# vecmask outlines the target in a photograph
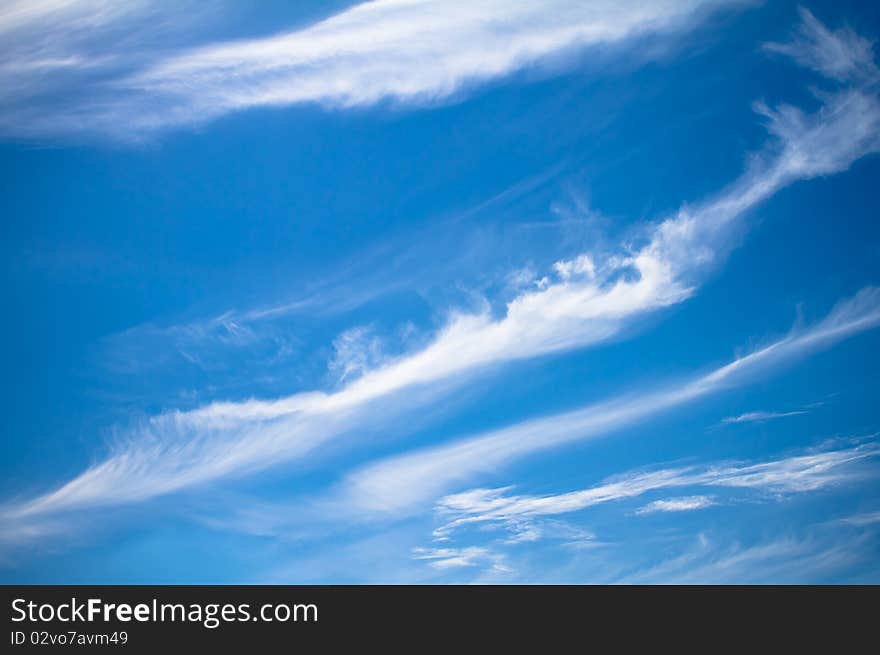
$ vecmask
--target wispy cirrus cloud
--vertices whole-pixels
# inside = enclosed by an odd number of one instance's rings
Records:
[[[869,554],[870,535],[860,535],[843,543],[821,534],[810,534],[800,538],[787,537],[750,544],[720,544],[702,533],[690,547],[676,557],[606,580],[616,584],[794,584],[822,583],[829,576],[841,576],[851,566],[865,559]]]
[[[496,0],[447,1],[375,0],[355,5],[307,27],[258,38],[230,40],[169,52],[155,47],[132,58],[130,42],[114,43],[103,56],[124,59],[128,66],[96,79],[72,73],[55,84],[79,81],[91,93],[55,112],[47,104],[43,113],[23,111],[13,105],[0,122],[8,132],[19,135],[73,132],[111,133],[121,138],[135,138],[172,126],[199,124],[226,114],[257,107],[277,107],[303,103],[317,103],[337,107],[366,106],[385,100],[411,104],[445,99],[468,87],[550,62],[557,66],[565,56],[589,48],[619,45],[647,35],[663,34],[692,27],[718,6],[745,4],[740,0],[659,0],[649,3],[634,1],[507,3]],[[77,1],[36,3],[36,9],[25,9],[25,3],[16,3],[6,22],[25,14],[37,30],[75,10],[78,17],[116,10],[106,21],[119,29],[132,28],[133,19],[119,15],[118,3]],[[9,67],[22,78],[37,57],[14,50]],[[101,41],[97,39],[68,48],[70,65],[76,71],[84,65],[77,53],[93,51]]]
[[[123,434],[110,456],[50,493],[16,505],[6,516],[22,518],[86,508],[133,503],[230,476],[243,475],[314,453],[317,448],[357,431],[362,432],[414,407],[475,373],[511,362],[606,342],[650,313],[680,303],[692,295],[710,267],[720,261],[731,246],[730,234],[742,228],[746,212],[793,182],[846,170],[855,160],[880,148],[880,105],[872,86],[847,86],[823,96],[821,109],[810,115],[791,107],[759,108],[768,119],[772,137],[765,149],[753,157],[743,175],[718,195],[646,228],[642,236],[599,262],[589,253],[559,264],[508,303],[500,314],[487,306],[483,312],[451,312],[446,324],[425,347],[374,367],[333,393],[316,390],[278,399],[214,403],[189,411],[168,411]],[[868,289],[809,332],[798,333],[701,378],[681,386],[521,426],[470,441],[456,443],[430,454],[416,453],[410,462],[435,475],[439,487],[491,464],[496,466],[522,453],[564,441],[564,437],[543,438],[563,431],[584,438],[718,390],[759,371],[872,326],[876,321],[876,292]],[[389,478],[394,488],[397,466],[393,461],[353,479],[368,498],[388,496],[381,490]],[[509,437],[521,435],[520,446],[511,446]],[[402,495],[404,505],[412,494]]]
[[[105,0],[10,0],[0,7],[0,35],[4,36],[2,50],[4,57],[0,72],[8,86],[4,90],[4,97],[27,91],[40,83],[51,83],[51,79],[46,79],[45,74],[54,70],[87,68],[101,63],[104,58],[89,52],[88,45],[99,37],[106,37],[113,26],[136,17],[144,11],[147,3],[141,0],[121,4]]]
[[[762,422],[782,418],[804,415],[808,413],[806,410],[798,410],[794,411],[783,412],[761,411],[756,411],[744,413],[736,416],[725,417],[722,421],[723,424],[733,424],[757,422]]]
[[[872,512],[858,514],[840,519],[839,522],[844,524],[858,527],[869,526],[877,524],[880,524],[880,511]]]
[[[837,306],[825,319],[809,329],[791,335],[704,375],[639,394],[632,393],[564,414],[528,421],[512,426],[394,457],[368,466],[350,476],[344,503],[351,503],[362,509],[381,512],[406,513],[437,497],[450,487],[500,468],[528,455],[582,440],[599,437],[699,399],[743,384],[817,350],[829,347],[841,340],[880,325],[880,290],[869,288]]]
[[[360,4],[305,29],[261,39],[223,43],[176,55],[123,82],[126,86],[164,99],[167,109],[148,119],[156,123],[199,122],[220,114],[260,106],[280,106],[310,101],[345,107],[373,104],[386,98],[406,102],[422,102],[448,97],[467,85],[496,78],[578,48],[613,44],[641,35],[671,30],[693,21],[698,10],[725,3],[696,0],[661,0],[653,3],[603,2],[581,3],[559,0],[548,3],[507,3],[491,0],[452,2],[411,2],[396,0],[380,0]]]
[[[511,487],[489,489],[477,488],[443,497],[436,504],[435,511],[446,522],[434,531],[435,538],[448,539],[453,532],[468,526],[483,524],[512,525],[521,531],[523,522],[539,517],[560,515],[584,510],[597,505],[635,498],[653,492],[678,488],[725,488],[731,490],[751,490],[777,497],[816,491],[863,478],[872,472],[864,466],[867,462],[880,456],[880,447],[874,434],[869,440],[857,445],[802,452],[785,457],[752,463],[732,463],[718,462],[694,466],[659,469],[647,472],[634,472],[617,475],[596,486],[581,490],[553,495],[537,496],[509,494]],[[660,512],[689,511],[710,507],[717,502],[705,494],[655,500],[637,510],[636,514],[642,515]]]
[[[783,411],[757,410],[729,416],[725,417],[720,421],[720,425],[730,425],[756,423],[762,423],[779,419],[808,415],[814,410],[822,407],[826,405],[826,401],[822,400],[803,404],[799,408]],[[839,395],[835,393],[828,397]]]
[[[876,538],[877,514],[869,512],[811,526],[804,534],[787,533],[748,545],[713,537],[712,518],[705,515],[698,534],[687,536],[679,523],[675,532],[656,535],[658,552],[670,552],[670,544],[683,539],[681,553],[658,560],[643,548],[653,538],[628,523],[650,516],[661,525],[670,526],[671,515],[736,505],[741,509],[781,503],[805,494],[850,487],[867,488],[876,481],[880,446],[877,434],[830,441],[751,461],[710,461],[689,465],[633,470],[612,476],[591,487],[575,491],[544,495],[517,494],[512,487],[470,489],[439,498],[434,508],[436,526],[431,541],[452,553],[463,548],[489,551],[504,559],[510,570],[504,579],[511,581],[545,575],[534,571],[529,559],[535,548],[550,548],[570,577],[578,569],[584,581],[599,583],[644,583],[816,581],[826,574],[840,575],[843,568],[868,556],[872,540]],[[619,538],[620,532],[638,535],[638,553],[623,564],[617,551],[627,543]],[[601,505],[618,505],[618,518],[609,521],[609,511],[596,515],[584,512]],[[631,511],[633,501],[658,493],[662,496]],[[591,564],[584,566],[576,554],[586,548],[592,550]],[[602,538],[582,526],[593,523],[599,515]],[[782,553],[787,552],[793,560],[803,560],[804,566],[794,566]],[[842,547],[841,530],[849,531]],[[572,541],[570,535],[577,533],[583,536]],[[689,495],[674,495],[677,490]]]
[[[199,409],[158,415],[132,437],[119,452],[52,493],[18,506],[11,515],[23,517],[86,507],[124,504],[143,500],[225,476],[239,475],[308,453],[320,444],[357,426],[362,430],[375,400],[405,388],[438,380],[484,362],[485,352],[468,361],[466,351],[455,350],[469,339],[480,346],[495,334],[462,332],[450,340],[448,331],[424,351],[366,374],[335,394],[306,393],[271,402],[215,403]],[[636,398],[618,400],[562,416],[542,420],[381,464],[351,478],[362,502],[407,504],[457,479],[531,451],[600,433],[730,386],[758,372],[872,327],[880,320],[880,306],[877,290],[868,288],[849,301],[838,306],[826,319],[808,331],[786,338],[689,383]],[[378,411],[387,415],[392,408],[381,404]],[[441,362],[435,349],[450,359]],[[608,293],[619,293],[619,282]]]
[[[87,126],[87,111],[83,107],[97,97],[107,95],[106,84],[148,63],[151,54],[174,43],[182,32],[195,23],[205,26],[209,19],[204,7],[185,1],[174,8],[165,3],[140,0],[117,2],[110,0],[9,0],[0,7],[0,135],[13,138],[63,134]],[[97,124],[91,124],[91,131],[101,131]]]
[[[842,82],[855,81],[860,83],[877,81],[880,72],[873,59],[873,43],[847,27],[832,31],[824,25],[805,7],[799,7],[800,23],[791,41],[780,43],[769,43],[764,46],[765,50],[792,58],[800,65],[817,71],[826,77]]]
[[[412,557],[417,560],[426,560],[431,567],[442,570],[465,567],[484,566],[488,565],[493,572],[507,573],[511,570],[505,565],[503,555],[483,547],[465,547],[463,548],[417,548],[413,550]]]
[[[678,498],[664,499],[653,501],[636,510],[636,514],[641,515],[668,512],[681,512],[699,510],[714,506],[716,504],[711,496],[687,496]]]

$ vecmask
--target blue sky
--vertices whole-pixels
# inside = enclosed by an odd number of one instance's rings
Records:
[[[880,136],[880,8],[866,2],[626,1],[505,3],[492,0],[262,3],[257,11],[242,4],[12,0],[0,12],[0,167],[3,173],[3,429],[0,486],[0,581],[11,583],[354,583],[880,582],[880,329],[880,229],[877,225]]]

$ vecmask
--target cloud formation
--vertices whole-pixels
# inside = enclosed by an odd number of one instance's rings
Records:
[[[803,415],[809,413],[805,410],[799,410],[795,411],[783,412],[759,411],[749,412],[735,416],[722,418],[722,423],[727,424],[734,424],[756,422],[762,422],[775,419]]]
[[[861,83],[877,81],[880,72],[873,60],[873,45],[871,41],[862,37],[847,27],[832,31],[824,25],[806,8],[799,7],[800,22],[792,40],[784,43],[768,43],[763,47],[769,52],[777,53],[791,58],[803,67],[813,69],[828,78],[843,82],[853,82]]]
[[[870,540],[862,535],[843,543],[820,534],[811,534],[801,538],[786,537],[747,545],[737,544],[725,545],[714,541],[702,533],[692,546],[675,557],[611,579],[611,583],[634,584],[813,584],[827,582],[826,576],[839,576],[849,567],[865,559],[870,551]]]
[[[863,462],[880,456],[880,444],[872,440],[855,446],[828,449],[750,464],[719,463],[622,474],[609,479],[597,486],[578,491],[546,496],[510,495],[510,487],[489,489],[479,488],[443,497],[436,504],[436,511],[446,522],[434,532],[435,537],[448,538],[451,533],[466,526],[485,523],[512,524],[521,528],[522,521],[542,516],[566,514],[583,510],[596,505],[638,497],[659,490],[699,487],[738,489],[749,489],[778,496],[816,491],[866,476]],[[637,510],[637,514],[703,509],[716,503],[706,494],[653,501]]]
[[[678,512],[698,510],[714,506],[717,503],[709,496],[688,496],[683,497],[653,501],[638,509],[636,513],[640,515],[667,512]]]
[[[197,18],[205,18],[200,8],[186,0],[176,5],[172,16],[170,5],[140,0],[117,2],[110,0],[9,0],[0,7],[0,135],[11,138],[56,135],[87,129],[93,132],[103,132],[91,106],[95,98],[107,95],[106,84],[145,63],[161,38],[166,48],[175,41],[174,36]],[[122,128],[108,125],[110,130]]]
[[[742,4],[742,0],[681,0],[576,2],[571,0],[514,4],[493,0],[375,0],[358,4],[306,27],[264,37],[223,41],[186,48],[140,42],[161,35],[161,30],[150,31],[151,21],[138,20],[158,10],[146,3],[116,3],[93,0],[48,0],[34,3],[16,2],[0,15],[0,31],[15,31],[16,40],[6,53],[6,70],[18,80],[33,79],[36,66],[64,72],[49,80],[48,91],[71,87],[84,95],[60,108],[42,102],[41,111],[33,111],[35,96],[29,93],[27,107],[15,102],[8,104],[0,123],[11,136],[73,132],[109,132],[121,138],[135,138],[168,127],[203,123],[229,113],[253,108],[315,103],[336,107],[368,106],[383,101],[420,104],[450,97],[466,88],[549,62],[558,65],[563,57],[585,49],[617,45],[639,37],[689,28],[717,6]],[[67,19],[74,26],[97,28],[94,32],[54,30]],[[109,64],[98,76],[88,71],[99,62]],[[39,39],[37,45],[25,45],[29,39]],[[107,39],[118,34],[128,38]]]
[[[872,82],[857,81],[823,94],[820,109],[810,115],[790,106],[757,108],[766,118],[772,136],[765,149],[753,156],[741,177],[716,196],[647,227],[639,238],[622,246],[619,253],[597,262],[590,252],[560,263],[509,302],[500,314],[489,307],[475,314],[452,311],[446,324],[424,348],[371,367],[370,360],[346,349],[343,361],[355,364],[360,376],[333,393],[316,390],[279,399],[213,403],[190,411],[168,411],[123,434],[110,456],[47,494],[7,507],[3,515],[12,520],[87,508],[134,503],[229,476],[239,476],[302,457],[356,429],[362,432],[425,402],[476,373],[512,362],[602,343],[616,336],[648,314],[684,301],[693,294],[709,268],[719,262],[731,245],[730,234],[741,229],[747,212],[781,189],[797,181],[846,170],[854,161],[880,148],[880,105]],[[384,507],[396,488],[407,488],[397,502],[405,505],[452,482],[535,450],[601,433],[740,382],[765,369],[868,328],[877,322],[877,292],[868,288],[809,331],[798,333],[691,382],[635,397],[616,400],[565,415],[537,421],[382,463],[352,477],[352,485],[378,507]],[[221,47],[175,60],[164,70],[166,75],[234,66],[241,53],[236,47]],[[245,58],[259,70],[259,56],[281,57],[290,43],[282,36],[278,42],[247,44],[254,51]],[[364,12],[410,11],[410,3],[386,1],[356,7],[341,25],[349,25]],[[795,41],[785,53],[824,72],[809,53],[818,46],[811,41]],[[639,28],[633,24],[611,27],[610,19],[583,33],[626,35]],[[649,26],[657,4],[650,3],[641,14],[610,8],[608,16],[641,15]],[[460,5],[463,16],[476,20],[478,4]],[[363,43],[384,43],[386,35],[365,37]],[[546,12],[552,25],[562,25],[553,12]],[[534,28],[550,29],[539,21]]]
[[[482,547],[466,547],[464,548],[417,548],[413,550],[412,557],[417,560],[427,560],[430,566],[436,569],[444,570],[454,568],[481,566],[489,565],[491,571],[505,573],[511,570],[505,565],[503,556],[489,549]]]
[[[600,437],[671,409],[743,384],[817,350],[829,347],[843,339],[880,325],[880,289],[868,288],[835,307],[827,317],[809,329],[794,333],[767,346],[704,375],[639,394],[631,393],[564,414],[528,421],[508,427],[398,456],[368,466],[350,476],[345,499],[364,510],[400,513],[410,511],[440,495],[451,486],[491,472],[529,455],[582,440]]]

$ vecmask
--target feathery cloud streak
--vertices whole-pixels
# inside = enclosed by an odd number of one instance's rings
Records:
[[[563,0],[539,3],[514,3],[485,0],[444,1],[379,0],[360,4],[307,28],[266,38],[217,44],[176,55],[121,83],[161,99],[166,109],[145,119],[160,127],[163,123],[199,122],[224,113],[259,106],[280,106],[312,101],[343,107],[373,104],[386,98],[406,102],[422,102],[448,97],[466,85],[499,77],[576,48],[612,44],[647,33],[668,31],[695,19],[698,10],[724,3],[704,0],[659,0],[655,2],[574,2]]]
[[[762,422],[770,420],[795,416],[804,415],[808,413],[806,410],[796,410],[798,411],[780,412],[756,411],[750,412],[735,416],[725,417],[722,421],[723,424],[734,424],[756,422]]]
[[[92,99],[43,116],[12,115],[1,121],[22,132],[59,130],[112,131],[128,138],[171,126],[202,123],[228,113],[255,107],[275,107],[310,102],[339,107],[364,106],[387,100],[413,104],[444,99],[469,86],[485,82],[587,48],[619,44],[638,37],[685,29],[697,23],[710,11],[722,5],[743,4],[743,0],[657,0],[647,3],[636,0],[580,2],[564,0],[536,3],[509,3],[496,0],[376,0],[356,5],[308,27],[267,37],[226,41],[165,54],[157,48],[137,56],[128,71],[118,69],[110,79],[80,79],[91,90]],[[24,29],[17,17],[30,13],[23,26],[53,26],[60,15],[86,15],[97,6],[119,29],[125,29],[131,17],[118,11],[110,15],[111,3],[83,1],[40,3],[28,11],[16,4],[11,12],[0,13],[0,26]],[[64,62],[72,76],[88,65],[81,53],[95,49],[86,41],[68,39]],[[38,58],[22,48],[11,51],[9,68],[23,77]],[[104,53],[105,58],[129,59],[126,48]],[[40,34],[31,28],[24,35]]]
[[[509,572],[510,570],[504,563],[504,557],[484,547],[468,547],[458,549],[454,548],[418,548],[413,550],[413,558],[419,560],[427,560],[432,568],[443,570],[452,568],[471,567],[487,563],[494,572]]]
[[[880,445],[874,440],[856,446],[819,451],[751,464],[719,464],[662,469],[651,472],[622,474],[594,487],[578,491],[546,496],[508,495],[509,487],[490,489],[474,489],[444,497],[437,502],[435,509],[447,522],[435,531],[434,536],[443,539],[459,528],[469,525],[488,522],[510,523],[541,516],[565,514],[582,510],[600,504],[638,497],[656,490],[690,487],[715,487],[752,490],[779,495],[814,491],[855,479],[866,473],[857,466],[866,460],[880,456]],[[707,496],[690,496],[679,498],[655,501],[638,510],[639,514],[700,509],[711,506],[715,502]]]
[[[710,496],[689,496],[685,497],[653,501],[638,509],[636,513],[640,515],[669,512],[678,512],[699,510],[714,506],[716,503]]]
[[[822,321],[810,329],[784,338],[700,377],[651,392],[614,399],[568,413],[526,422],[502,429],[396,457],[369,466],[353,474],[347,482],[344,504],[353,504],[361,509],[383,512],[407,512],[437,497],[450,487],[480,475],[496,471],[503,466],[528,455],[574,442],[602,436],[670,409],[745,383],[753,378],[816,350],[829,347],[843,339],[880,324],[880,289],[866,288],[851,299],[840,304]]]
[[[827,576],[838,576],[849,567],[869,556],[871,535],[860,534],[843,541],[814,530],[799,538],[787,537],[743,547],[738,544],[727,546],[712,541],[705,534],[700,534],[695,545],[672,559],[605,581],[614,584],[790,584],[827,583]]]
[[[774,137],[764,152],[755,156],[741,178],[712,200],[683,210],[646,231],[643,245],[624,248],[620,254],[597,263],[586,253],[569,262],[560,262],[551,277],[513,299],[499,318],[489,310],[474,314],[453,313],[447,324],[425,348],[376,367],[332,394],[314,390],[277,400],[216,403],[188,412],[172,411],[156,416],[123,439],[113,454],[59,489],[16,507],[15,512],[23,516],[94,506],[136,502],[226,476],[244,474],[305,455],[328,441],[419,402],[417,391],[434,390],[477,369],[603,342],[646,313],[681,302],[693,293],[706,268],[725,254],[730,231],[738,228],[745,213],[783,187],[796,181],[845,170],[857,159],[880,147],[880,106],[871,84],[850,85],[824,95],[822,107],[811,116],[789,106],[775,109],[760,106]],[[631,416],[646,412],[651,404],[664,408],[680,397],[695,397],[736,377],[736,369],[756,357],[768,364],[780,353],[804,349],[813,338],[828,342],[828,335],[818,329],[775,345],[716,373],[724,379],[708,377],[672,394],[660,393],[614,411]],[[607,416],[597,424],[616,422]]]
[[[855,81],[859,83],[876,81],[880,72],[873,60],[872,42],[860,36],[847,27],[832,31],[824,25],[806,8],[800,6],[799,13],[801,21],[792,41],[785,43],[769,43],[764,46],[767,51],[790,57],[802,66],[816,71],[828,78],[842,82]]]
[[[128,73],[147,59],[151,41],[161,38],[167,48],[170,36],[186,26],[199,11],[186,0],[176,6],[176,15],[170,20],[170,6],[143,0],[117,2],[110,0],[10,0],[0,5],[0,134],[14,138],[63,133],[84,126],[90,120],[84,105],[106,93],[105,83]],[[102,130],[93,119],[91,130]]]

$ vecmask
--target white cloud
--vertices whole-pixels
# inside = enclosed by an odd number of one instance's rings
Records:
[[[816,350],[829,347],[838,341],[880,324],[880,289],[867,288],[838,306],[822,321],[811,328],[791,335],[704,375],[638,395],[630,394],[560,415],[528,421],[509,427],[395,457],[369,466],[350,475],[346,500],[361,508],[379,511],[405,512],[440,495],[449,487],[479,475],[498,471],[501,467],[531,454],[573,442],[602,436],[673,408],[745,383],[756,377]]]
[[[382,341],[370,326],[358,326],[349,329],[340,334],[333,342],[334,354],[328,365],[330,372],[341,382],[357,377],[377,367],[378,363],[384,359]]]
[[[213,403],[191,411],[166,411],[122,436],[112,454],[56,490],[14,507],[13,514],[20,517],[80,508],[136,502],[232,475],[242,475],[303,456],[357,429],[361,434],[442,393],[447,386],[464,382],[472,373],[505,363],[605,342],[647,314],[688,299],[710,265],[720,260],[729,245],[731,231],[740,229],[745,213],[780,189],[796,181],[843,170],[880,146],[880,104],[865,87],[849,87],[825,97],[821,110],[809,116],[792,107],[761,108],[775,137],[735,183],[705,203],[684,209],[647,230],[644,239],[603,262],[596,262],[587,254],[557,265],[555,275],[543,288],[526,291],[514,298],[499,317],[491,312],[455,313],[426,347],[369,370],[334,393],[310,391],[279,399]],[[638,397],[624,398],[566,415],[535,421],[384,464],[352,479],[381,507],[400,485],[408,489],[399,502],[408,504],[415,489],[434,480],[437,487],[541,448],[597,434],[716,391],[792,357],[875,325],[877,292],[868,289],[809,332],[795,334],[695,381]],[[239,50],[208,50],[207,62],[234,62]],[[255,50],[273,58],[288,45],[282,37],[280,44],[260,45]],[[199,57],[182,59],[169,70],[200,69]],[[375,3],[384,11],[404,3]],[[404,464],[414,469],[397,473]],[[644,12],[657,11],[653,2]]]
[[[663,34],[691,27],[717,6],[743,4],[743,0],[641,0],[577,2],[572,0],[509,3],[498,0],[377,0],[358,4],[304,28],[256,38],[231,40],[184,48],[166,39],[169,32],[190,21],[198,6],[189,6],[166,21],[167,8],[151,2],[117,3],[102,0],[38,0],[34,2],[17,1],[0,10],[0,34],[8,34],[4,69],[19,86],[36,84],[51,91],[63,90],[78,95],[62,108],[6,86],[6,105],[0,123],[6,132],[16,136],[87,131],[132,138],[170,126],[204,122],[225,114],[254,107],[275,107],[301,103],[318,103],[340,107],[368,105],[385,100],[418,104],[446,98],[468,87],[546,63],[559,66],[561,58],[579,50],[615,45],[650,34]],[[94,64],[109,64],[98,74],[84,74]],[[57,74],[48,79],[39,73],[49,68]]]
[[[161,38],[165,48],[169,46],[175,34],[198,16],[204,18],[203,10],[187,0],[175,5],[172,21],[170,5],[140,0],[121,2],[110,0],[8,0],[0,5],[0,133],[12,138],[66,132],[89,118],[82,106],[103,93],[104,84],[127,73],[144,61],[149,43]],[[100,125],[93,123],[90,129],[102,131]]]
[[[769,43],[764,46],[766,50],[788,56],[804,67],[812,69],[826,77],[839,81],[875,81],[878,76],[878,70],[873,60],[872,42],[860,36],[847,27],[832,31],[815,18],[813,14],[802,6],[799,10],[801,21],[792,41],[785,43]]]
[[[336,394],[302,394],[270,403],[258,401],[212,405],[192,412],[176,412],[157,416],[119,452],[53,492],[6,509],[4,514],[8,520],[26,520],[71,509],[136,502],[225,476],[239,475],[311,452],[314,447],[357,426],[361,431],[369,414],[353,412],[356,402],[347,396],[356,387],[373,374],[368,374]],[[403,509],[431,497],[450,484],[504,464],[529,453],[608,432],[670,408],[738,384],[811,351],[822,348],[880,323],[880,290],[868,288],[837,306],[825,319],[811,329],[787,337],[697,379],[640,396],[620,398],[563,415],[538,420],[382,462],[355,474],[350,480],[351,493],[361,507],[372,509]],[[392,409],[381,405],[377,410],[387,418]]]
[[[660,0],[647,4],[639,2],[573,2],[565,0],[537,3],[510,3],[493,0],[460,0],[444,1],[379,0],[360,4],[304,29],[265,38],[222,43],[175,55],[121,82],[122,86],[162,100],[162,110],[150,116],[137,107],[134,119],[147,129],[175,123],[200,122],[225,113],[255,107],[315,102],[344,107],[373,104],[385,99],[407,102],[423,102],[448,97],[467,85],[498,77],[576,48],[615,43],[645,33],[666,31],[686,24],[700,8],[721,3],[696,0]]]
[[[569,280],[574,277],[583,276],[590,278],[594,277],[596,272],[595,265],[592,258],[588,255],[582,254],[572,260],[556,262],[553,268],[562,280]]]
[[[433,533],[434,539],[448,541],[453,533],[468,526],[498,524],[515,532],[527,532],[537,517],[555,516],[579,511],[602,504],[635,498],[657,491],[692,487],[747,489],[776,497],[816,491],[860,479],[871,472],[863,466],[866,461],[880,456],[880,447],[874,434],[869,441],[850,447],[803,452],[782,458],[754,463],[712,463],[695,466],[631,472],[611,477],[600,484],[586,489],[558,494],[539,496],[509,494],[513,487],[488,489],[478,488],[446,496],[437,501],[434,509],[444,522]],[[717,504],[713,497],[704,494],[654,500],[635,511],[638,515],[699,510]]]
[[[415,560],[428,560],[431,567],[441,570],[488,565],[493,572],[506,573],[511,571],[504,562],[503,556],[489,549],[482,547],[466,547],[464,548],[415,548],[412,555]]]
[[[642,584],[797,584],[821,583],[826,576],[835,576],[838,580],[846,568],[864,559],[867,555],[866,540],[862,538],[843,543],[832,541],[825,537],[812,535],[804,538],[787,537],[746,546],[738,545],[720,546],[701,534],[695,545],[676,557],[614,579],[613,583]]]
[[[638,509],[635,513],[643,515],[646,514],[672,512],[678,512],[698,510],[710,507],[716,504],[711,496],[688,496],[654,501]]]
[[[759,411],[749,412],[735,416],[722,418],[722,423],[727,424],[732,424],[756,422],[760,422],[782,418],[803,415],[809,413],[804,410],[796,410],[798,411],[781,412]]]
[[[880,511],[875,512],[871,512],[859,514],[844,518],[839,521],[841,523],[858,527],[862,527],[880,524]]]

